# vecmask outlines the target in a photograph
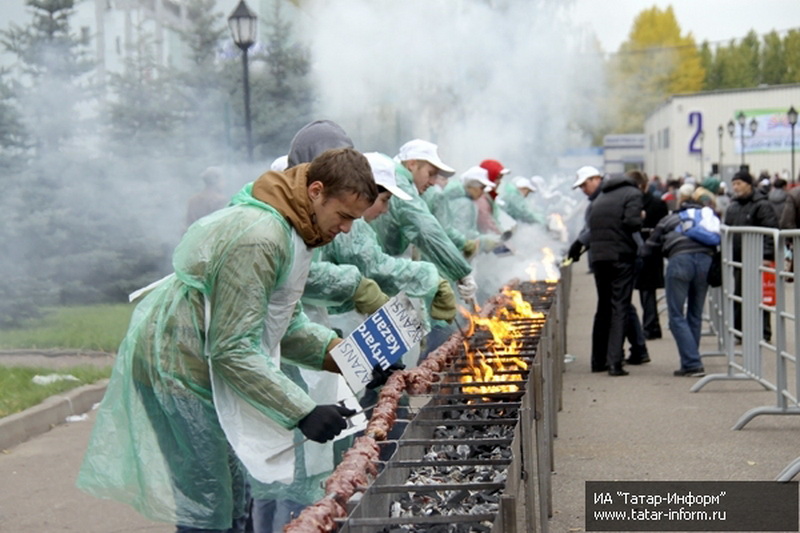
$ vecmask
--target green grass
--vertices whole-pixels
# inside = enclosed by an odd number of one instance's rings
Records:
[[[58,348],[115,352],[125,334],[134,306],[133,304],[108,304],[100,305],[50,308],[46,310],[43,318],[30,321],[19,328],[0,330],[0,349],[41,349]]]
[[[0,365],[0,417],[4,417],[24,410],[38,404],[50,396],[61,393],[76,387],[92,383],[109,377],[111,373],[111,368],[103,368],[86,365],[72,367],[56,370],[44,368]],[[46,385],[35,384],[32,380],[34,376],[39,375],[46,376],[54,373],[75,376],[80,381],[68,380],[59,381]]]

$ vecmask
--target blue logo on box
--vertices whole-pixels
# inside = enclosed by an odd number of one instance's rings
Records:
[[[352,336],[361,351],[367,356],[371,366],[380,365],[382,369],[386,369],[398,360],[408,348],[385,309],[380,309],[372,315],[353,332]]]

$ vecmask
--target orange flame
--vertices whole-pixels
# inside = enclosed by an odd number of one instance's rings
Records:
[[[533,262],[525,270],[530,277],[530,281],[537,281],[541,280],[553,283],[557,282],[560,278],[560,270],[555,255],[551,249],[546,247],[542,249],[543,258],[542,258],[541,262]],[[540,268],[543,272],[543,276],[538,275]]]
[[[464,343],[469,367],[462,370],[461,383],[477,383],[473,386],[463,386],[463,392],[469,394],[489,394],[501,392],[518,392],[519,385],[507,382],[524,380],[521,371],[527,370],[528,364],[518,356],[523,344],[522,337],[526,334],[517,324],[515,319],[526,318],[545,318],[543,313],[534,311],[529,303],[523,300],[522,294],[518,291],[506,287],[501,291],[507,303],[498,311],[497,316],[487,318],[467,313],[462,307],[462,313],[470,318],[469,330],[464,333],[470,338],[479,327],[490,332],[493,340],[487,345],[487,352],[471,350],[467,342]]]

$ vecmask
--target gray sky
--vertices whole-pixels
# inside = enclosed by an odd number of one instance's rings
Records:
[[[800,29],[800,0],[613,0],[574,0],[573,19],[576,23],[584,23],[595,33],[605,52],[616,52],[621,44],[627,39],[635,17],[642,11],[656,6],[663,10],[671,5],[683,36],[690,31],[699,45],[703,40],[727,42],[731,39],[739,39],[752,29],[761,34],[775,30],[782,34],[789,29]]]

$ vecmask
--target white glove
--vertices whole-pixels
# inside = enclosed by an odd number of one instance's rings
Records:
[[[477,291],[477,285],[474,278],[471,273],[457,281],[457,288],[460,296],[462,300],[467,301],[474,299]]]

